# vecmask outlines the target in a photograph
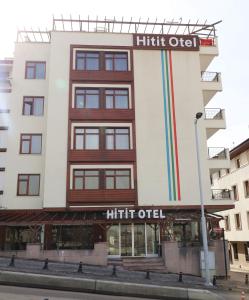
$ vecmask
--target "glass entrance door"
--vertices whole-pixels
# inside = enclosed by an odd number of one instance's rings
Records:
[[[117,224],[110,227],[107,232],[108,250],[108,255],[116,257],[123,256],[158,256],[158,245],[160,241],[159,229],[159,225],[155,224]]]
[[[121,224],[121,256],[132,256],[133,252],[132,251],[132,224]]]
[[[145,225],[143,224],[134,224],[134,256],[145,256],[146,254],[146,250],[145,229]]]

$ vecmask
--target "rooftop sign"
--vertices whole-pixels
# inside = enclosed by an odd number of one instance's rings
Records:
[[[151,50],[156,49],[174,50],[191,51],[198,51],[199,49],[199,37],[194,35],[163,35],[143,34],[133,34],[133,44],[134,48],[141,49],[147,49]]]

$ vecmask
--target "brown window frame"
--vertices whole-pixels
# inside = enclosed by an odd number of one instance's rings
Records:
[[[120,189],[116,187],[117,183],[117,177],[129,177],[129,186],[128,188],[124,188],[128,190],[131,189],[131,170],[129,169],[104,169],[104,186],[105,190],[118,190]],[[113,177],[114,185],[113,189],[111,188],[107,188],[106,179],[111,177],[112,179]],[[128,171],[129,173],[129,175],[121,175],[116,173],[119,171]],[[106,174],[106,171],[114,171],[114,174]]]
[[[78,127],[74,127],[74,142],[73,144],[74,150],[91,150],[95,151],[96,150],[100,150],[101,146],[100,147],[101,131],[99,127],[84,127],[80,126]],[[98,135],[99,148],[93,149],[86,148],[86,136],[88,135],[94,135],[94,136]],[[82,136],[83,138],[83,148],[76,149],[76,142],[77,136]],[[86,133],[86,129],[87,130],[89,129],[93,129],[98,130],[98,133]],[[81,129],[85,131],[82,133],[76,133],[77,129]]]
[[[104,93],[104,107],[106,110],[113,109],[118,109],[116,110],[123,109],[130,109],[129,96],[129,89],[127,88],[105,88]],[[127,93],[127,108],[117,108],[116,105],[116,97],[122,95],[117,93],[119,91],[126,91]],[[106,96],[112,96],[112,101],[113,107],[111,108],[107,108],[106,102],[107,102],[106,98],[108,97]],[[111,94],[107,94],[106,92],[108,91],[113,91],[113,93]]]
[[[44,114],[44,97],[42,96],[24,96],[23,98],[23,102],[22,115],[27,116],[43,116]],[[42,114],[34,114],[35,99],[41,99],[42,101]],[[27,104],[29,102],[31,106],[31,114],[25,114],[25,104]]]
[[[38,155],[42,153],[42,134],[36,134],[38,133],[32,134],[28,134],[22,133],[20,136],[20,145],[19,154],[36,154]],[[40,136],[41,138],[41,147],[40,152],[37,152],[33,153],[32,150],[32,137],[34,137],[35,136]],[[22,144],[23,142],[27,142],[28,141],[29,143],[29,152],[22,152],[23,145]],[[25,136],[29,136],[29,138],[24,138]]]
[[[236,230],[242,230],[242,225],[241,214],[240,213],[236,213],[234,214],[235,222],[235,226]],[[237,217],[238,215],[239,219],[237,219]],[[239,224],[238,223],[237,221],[239,220]],[[237,225],[241,225],[239,226]]]
[[[99,71],[101,68],[101,56],[99,51],[93,51],[77,50],[75,54],[75,70],[80,71]],[[98,69],[88,69],[87,66],[87,60],[90,59],[96,59],[96,57],[87,56],[93,54],[98,54],[98,59],[97,57],[98,63]],[[78,69],[78,60],[81,59],[83,60],[83,69]],[[84,56],[79,58],[78,55],[79,54],[84,54]]]
[[[99,190],[100,188],[100,169],[74,169],[73,172],[73,189],[76,190]],[[94,178],[98,177],[98,188],[94,189],[91,189],[85,188],[86,184],[85,185],[86,177],[94,177]],[[76,178],[81,178],[83,183],[83,188],[81,189],[76,189],[75,186],[75,182]],[[87,171],[94,171],[98,172],[98,175],[86,175],[85,172]],[[75,171],[76,172],[79,171],[83,172],[83,174],[81,175],[75,175]]]
[[[129,150],[131,149],[130,136],[130,128],[128,127],[106,127],[104,131],[105,139],[105,149],[108,150]],[[116,133],[117,129],[118,130],[120,129],[124,129],[128,130],[128,144],[128,148],[124,149],[117,148],[117,135],[127,135],[126,133]],[[107,140],[106,142],[107,136],[113,136],[113,147],[112,149],[108,149],[107,146]],[[106,133],[106,130],[114,130],[114,132],[112,133]]]
[[[225,216],[224,217],[225,230],[227,231],[230,231],[231,230],[230,217],[231,216],[227,215]]]
[[[17,183],[17,196],[39,196],[40,194],[40,174],[18,174]],[[33,176],[38,176],[39,180],[38,181],[38,193],[36,194],[30,194],[30,190],[29,192],[30,186],[29,187],[30,181],[30,177]],[[20,194],[20,182],[27,182],[26,189],[26,193],[24,194]],[[28,178],[24,180],[25,179],[20,179],[21,176],[27,176]]]
[[[46,79],[46,61],[26,61],[25,64],[25,79]],[[37,70],[37,64],[44,64],[45,68],[44,66],[44,77],[38,78],[37,77],[36,68]],[[27,77],[28,72],[28,68],[29,68],[33,69],[33,73],[35,75],[31,77]],[[28,66],[28,64],[34,64],[34,66]]]
[[[243,183],[244,188],[244,192],[245,198],[249,198],[249,180],[245,180]]]
[[[97,88],[80,87],[76,87],[74,91],[74,108],[79,109],[100,109],[101,95],[101,93],[100,88],[96,87]],[[94,108],[90,108],[86,107],[87,100],[87,96],[89,95],[98,95],[98,107]],[[84,104],[82,108],[81,107],[77,107],[77,95],[83,96],[83,104]],[[98,90],[98,93],[94,94],[89,93],[87,92],[91,90]],[[81,91],[85,91],[81,93],[78,92]]]
[[[115,72],[127,72],[128,70],[128,53],[126,52],[111,52],[107,51],[109,52],[104,52],[104,67],[105,71],[110,72],[108,71]],[[121,60],[119,59],[127,61],[126,62],[126,69],[124,70],[117,70],[116,63],[117,65],[117,60]],[[106,61],[107,61],[110,60],[112,61],[112,69],[110,70],[107,69],[106,65]],[[117,56],[119,55],[124,55],[127,57],[123,58],[119,58]],[[112,55],[112,57],[107,57],[107,55]]]
[[[238,188],[237,184],[234,184],[231,188],[233,192],[234,196],[234,200],[237,201],[239,201],[239,197]]]

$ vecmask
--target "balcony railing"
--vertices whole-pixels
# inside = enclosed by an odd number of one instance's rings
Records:
[[[212,192],[212,199],[217,200],[228,200],[226,199],[232,200],[232,191],[227,189],[213,189]]]
[[[220,73],[218,72],[212,72],[204,71],[202,72],[201,73],[201,81],[208,82],[219,82],[220,77]]]
[[[212,148],[208,148],[208,158],[211,159],[227,159],[227,150],[228,149],[219,147],[216,147]]]
[[[205,119],[210,120],[221,120],[225,119],[223,117],[222,109],[218,108],[207,108],[209,109],[205,109]]]

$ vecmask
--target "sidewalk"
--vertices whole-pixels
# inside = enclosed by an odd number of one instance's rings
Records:
[[[53,262],[49,262],[47,271],[43,269],[44,261],[19,259],[15,259],[15,266],[9,266],[10,258],[4,258],[0,257],[0,276],[7,278],[14,278],[15,274],[19,275],[20,280],[26,278],[27,282],[29,282],[29,276],[38,282],[41,280],[48,280],[45,278],[50,278],[49,283],[58,281],[69,284],[80,286],[90,282],[90,280],[94,288],[93,292],[97,292],[96,289],[97,286],[105,286],[106,292],[111,292],[112,288],[117,291],[122,290],[122,295],[126,292],[130,292],[135,288],[138,290],[143,287],[143,291],[150,286],[149,290],[160,288],[165,289],[169,289],[181,292],[188,293],[194,289],[200,290],[204,293],[210,291],[214,293],[221,291],[242,291],[249,292],[249,286],[244,284],[244,278],[245,274],[239,273],[231,272],[229,280],[217,280],[217,286],[207,289],[204,283],[204,279],[199,277],[187,275],[183,275],[183,282],[179,282],[179,275],[177,274],[154,273],[150,272],[149,275],[150,279],[146,279],[146,272],[134,271],[127,271],[122,269],[122,267],[116,267],[116,276],[113,276],[113,267],[109,266],[105,267],[88,265],[83,265],[83,272],[78,272],[78,265],[74,263]],[[70,285],[68,289],[73,289]],[[63,285],[57,287],[63,287]]]

